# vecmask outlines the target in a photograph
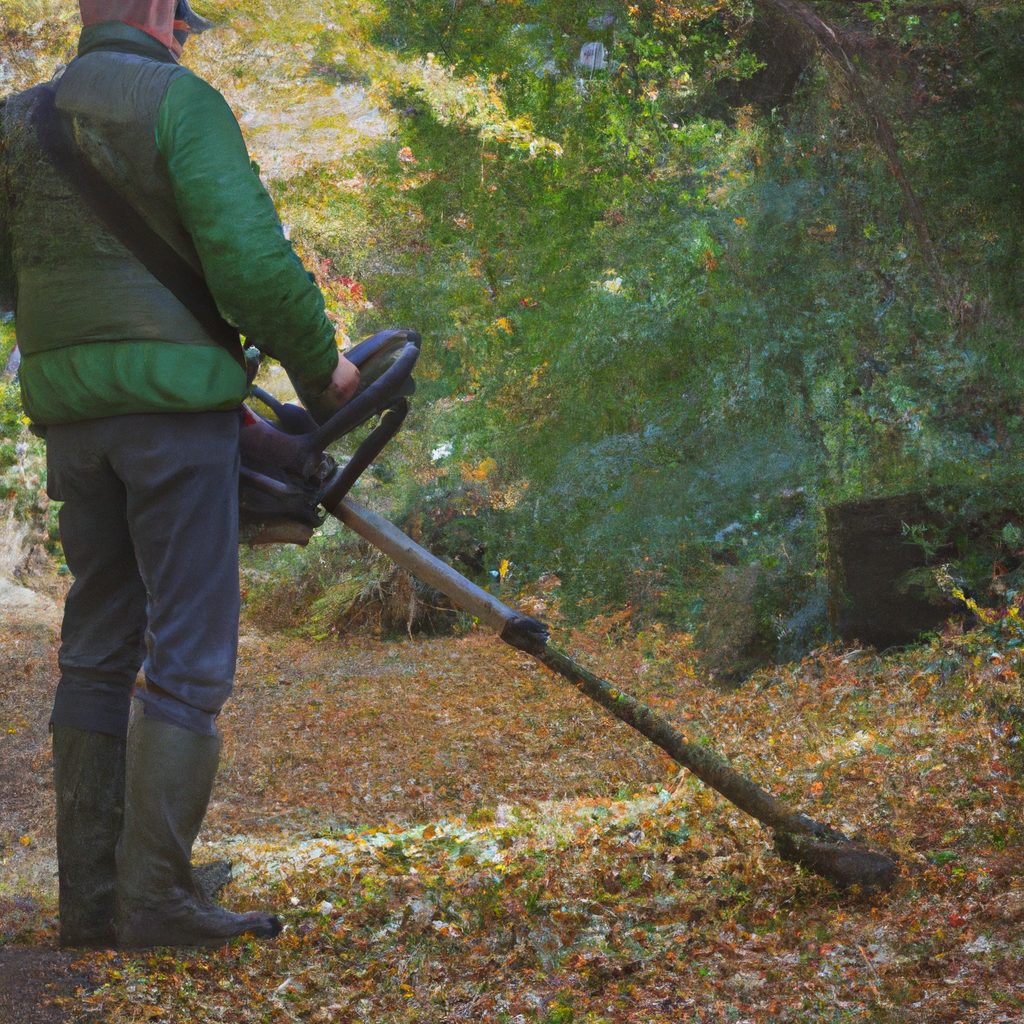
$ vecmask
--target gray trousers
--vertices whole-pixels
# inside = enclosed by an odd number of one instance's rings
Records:
[[[138,692],[146,714],[202,734],[216,734],[215,718],[230,694],[234,680],[240,600],[238,570],[238,411],[189,414],[126,415],[47,428],[48,496],[64,503],[59,514],[61,542],[74,582],[66,600],[59,658],[60,673],[51,723],[124,737],[137,673],[144,667],[147,688]]]

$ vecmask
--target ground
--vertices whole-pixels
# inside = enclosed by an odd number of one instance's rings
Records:
[[[952,637],[893,659],[830,648],[727,693],[710,690],[697,679],[688,637],[631,632],[615,619],[565,639],[584,660],[659,707],[691,735],[715,743],[741,767],[814,816],[900,855],[902,879],[890,894],[844,894],[774,857],[766,832],[673,767],[670,761],[530,660],[482,633],[427,640],[314,639],[245,633],[237,692],[224,715],[225,757],[198,856],[231,858],[237,874],[223,898],[235,907],[274,906],[288,923],[276,944],[239,941],[219,952],[69,955],[55,950],[55,889],[47,709],[55,678],[56,619],[6,608],[0,652],[0,750],[5,780],[0,800],[0,1021],[122,1024],[139,1021],[609,1022],[753,1021],[1012,1022],[1024,1014],[1024,985],[1019,976],[1024,884],[1019,812],[1021,789],[1004,701],[1020,699],[1014,646],[988,650],[996,636]],[[14,991],[19,1010],[2,1014]]]

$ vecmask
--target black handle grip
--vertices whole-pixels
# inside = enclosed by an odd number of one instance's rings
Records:
[[[344,354],[347,359],[362,371],[368,362],[389,346],[393,346],[402,341],[413,343],[420,348],[420,337],[418,333],[410,329],[404,328],[391,328],[379,332],[365,339]]]
[[[379,424],[359,446],[347,463],[336,472],[328,482],[320,496],[320,502],[327,510],[332,512],[349,491],[364,471],[376,458],[388,442],[396,435],[408,412],[409,406],[408,399],[398,398],[383,414]]]
[[[380,376],[360,392],[328,420],[309,435],[308,446],[311,451],[323,451],[334,441],[354,429],[370,417],[388,407],[410,378],[419,356],[419,336],[410,331],[380,333],[391,336],[378,343],[378,335],[357,346],[348,356],[356,355],[364,364],[387,345],[394,343],[396,333],[411,337],[403,345],[399,354],[390,367]],[[360,352],[371,343],[375,343],[372,349]]]

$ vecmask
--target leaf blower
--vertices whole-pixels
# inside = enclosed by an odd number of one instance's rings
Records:
[[[535,658],[642,735],[738,807],[772,830],[778,855],[828,879],[839,888],[871,892],[889,889],[899,876],[895,854],[872,850],[829,826],[792,810],[754,781],[737,771],[725,757],[703,743],[692,742],[646,704],[585,669],[551,643],[545,623],[515,611],[414,542],[390,522],[346,496],[350,488],[402,426],[414,388],[412,373],[420,353],[420,337],[413,330],[382,330],[345,354],[360,370],[360,389],[348,403],[321,423],[303,406],[281,402],[259,387],[252,386],[241,433],[240,512],[243,538],[251,543],[287,542],[305,544],[327,514],[331,514],[397,563],[497,632],[503,641]],[[329,445],[375,416],[380,420],[347,461],[340,463],[326,452]]]

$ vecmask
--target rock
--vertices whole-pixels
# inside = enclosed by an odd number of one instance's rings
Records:
[[[59,619],[60,610],[57,604],[48,597],[31,590],[4,577],[0,577],[0,617],[8,618]]]
[[[578,63],[584,69],[592,72],[606,69],[606,48],[602,42],[596,41],[584,44],[581,48]]]
[[[952,560],[957,555],[951,544],[943,544],[942,516],[932,506],[931,495],[915,493],[846,502],[826,509],[828,560],[829,620],[835,632],[844,641],[866,643],[881,649],[911,643],[923,632],[937,628],[956,610],[949,600],[928,585],[928,567]],[[932,551],[926,546],[935,537]],[[922,542],[914,543],[915,534]]]
[[[21,359],[19,350],[16,345],[10,353],[6,362],[4,370],[4,374],[9,377],[15,376],[19,371]]]

